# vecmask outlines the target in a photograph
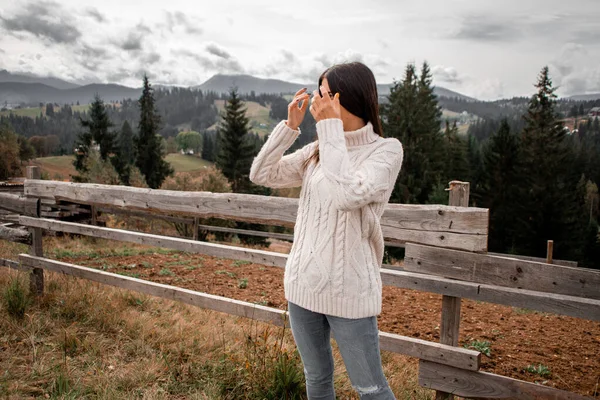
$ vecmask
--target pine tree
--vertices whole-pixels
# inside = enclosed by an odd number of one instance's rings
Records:
[[[459,136],[456,121],[452,125],[446,120],[446,127],[444,133],[445,161],[446,162],[445,171],[445,181],[458,180],[466,181],[468,179],[469,171],[467,156],[467,143]]]
[[[246,193],[266,195],[270,195],[270,189],[255,185],[248,179],[252,162],[258,151],[256,143],[256,137],[249,133],[249,121],[245,114],[246,109],[237,92],[236,88],[230,90],[229,97],[225,105],[225,110],[218,128],[217,135],[219,150],[216,162],[217,166],[228,180],[234,193]],[[267,241],[263,238],[245,235],[239,235],[239,239],[246,244],[261,245],[267,245]],[[235,226],[239,229],[252,230],[265,230],[266,226],[243,222],[237,222]]]
[[[413,64],[408,64],[402,81],[396,83],[390,90],[389,103],[382,106],[382,116],[386,136],[394,137],[400,140],[403,144],[405,154],[402,169],[391,197],[391,202],[398,203],[425,203],[428,199],[435,186],[441,184],[443,173],[442,135],[440,131],[441,118],[441,112],[431,85],[431,77],[428,65],[424,63],[420,80],[417,75]]]
[[[89,119],[84,120],[80,116],[80,124],[85,130],[79,134],[76,140],[75,157],[73,164],[78,172],[79,176],[74,176],[74,181],[81,181],[84,174],[88,172],[86,162],[93,144],[99,145],[99,153],[102,161],[107,161],[113,153],[115,149],[115,133],[108,130],[113,126],[103,101],[97,93],[90,107]]]
[[[250,193],[252,184],[249,179],[249,174],[251,165],[256,153],[256,148],[249,134],[249,121],[246,115],[246,109],[237,92],[236,87],[230,90],[229,97],[225,105],[225,110],[218,128],[218,139],[220,143],[220,149],[216,161],[217,166],[231,183],[233,193]]]
[[[205,131],[202,135],[202,149],[201,158],[208,161],[214,161],[215,158],[214,153],[215,155],[214,142],[213,135]]]
[[[113,165],[118,173],[122,183],[126,185],[130,185],[131,166],[135,164],[135,158],[134,137],[132,129],[128,121],[124,121],[117,139],[117,156],[113,160]]]
[[[521,181],[521,159],[519,139],[516,134],[511,133],[508,122],[503,120],[498,132],[491,136],[483,151],[483,159],[484,167],[480,187],[477,192],[478,206],[490,209],[490,220],[489,247],[490,251],[514,253],[515,249],[517,231],[519,227],[514,217],[519,208]]]
[[[538,256],[545,256],[547,240],[554,240],[555,257],[578,259],[582,245],[582,219],[584,215],[582,194],[578,187],[580,172],[573,166],[576,158],[566,138],[566,133],[556,109],[556,97],[548,71],[548,67],[543,67],[536,85],[538,92],[530,99],[527,113],[525,117],[526,126],[522,134],[523,161],[521,175],[524,180],[522,187],[526,188],[520,203],[526,207],[525,213],[517,216],[525,228],[520,231],[520,243],[527,253]]]
[[[160,118],[156,109],[153,89],[150,84],[146,75],[144,75],[143,82],[143,91],[139,101],[140,109],[141,113],[138,128],[138,135],[135,140],[136,158],[136,165],[144,176],[147,184],[151,188],[159,188],[167,177],[173,174],[174,171],[168,162],[164,160],[164,151],[162,147],[162,138],[158,133],[160,122]]]

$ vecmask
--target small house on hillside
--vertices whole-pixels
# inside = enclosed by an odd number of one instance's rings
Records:
[[[599,117],[600,117],[600,107],[593,107],[588,113],[588,117],[592,118]]]

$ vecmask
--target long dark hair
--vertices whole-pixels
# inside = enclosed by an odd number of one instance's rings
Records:
[[[332,94],[340,93],[340,103],[347,111],[363,120],[366,125],[369,121],[372,124],[374,132],[383,137],[382,127],[379,115],[378,95],[375,78],[373,73],[365,64],[358,62],[351,62],[334,65],[323,72],[319,78],[318,84],[319,88],[326,77]],[[314,152],[306,161],[304,165],[306,168],[312,161],[319,163],[319,148],[317,146]]]

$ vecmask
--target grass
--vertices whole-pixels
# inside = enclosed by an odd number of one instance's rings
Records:
[[[243,278],[238,281],[238,288],[242,289],[246,289],[248,286],[248,280],[247,278]]]
[[[40,107],[35,107],[33,108],[25,108],[9,110],[4,111],[0,111],[0,116],[8,116],[12,114],[14,115],[33,118],[38,117],[42,112],[45,116],[45,109],[44,107],[44,113]]]
[[[167,162],[168,162],[172,165],[176,172],[189,172],[196,171],[202,169],[207,168],[213,165],[212,163],[195,156],[189,155],[184,155],[177,153],[171,153],[173,154],[168,154],[165,158]]]
[[[247,109],[246,115],[250,121],[251,130],[253,131],[262,137],[268,135],[277,121],[273,121],[269,116],[270,108],[262,106],[256,102],[244,102]],[[224,100],[216,100],[215,104],[220,112],[224,110]],[[210,129],[214,128],[214,126],[209,128]]]

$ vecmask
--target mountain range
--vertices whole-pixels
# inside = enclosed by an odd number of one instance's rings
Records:
[[[24,74],[14,74],[4,70],[0,70],[0,105],[8,104],[67,103],[75,103],[86,104],[91,102],[96,92],[106,102],[112,102],[129,98],[138,98],[141,93],[141,88],[135,88],[114,84],[99,84],[79,85],[53,77],[41,77]],[[275,79],[264,79],[246,75],[231,75],[217,74],[201,84],[193,87],[201,90],[222,93],[228,92],[231,87],[237,87],[240,93],[280,93],[285,94],[294,93],[305,86],[314,91],[316,85],[289,82]],[[434,90],[439,97],[446,98],[456,98],[467,101],[478,101],[476,99],[442,87],[436,86]],[[568,98],[572,100],[587,100],[600,99],[600,93],[595,94],[575,95]],[[392,84],[379,84],[378,89],[380,96],[385,96],[389,91]]]
[[[114,84],[93,84],[80,86],[57,78],[36,77],[22,74],[12,74],[3,69],[0,73],[0,104],[7,104],[68,103],[78,103],[85,104],[90,103],[97,92],[105,102],[139,97],[141,93],[141,88],[135,88]],[[316,88],[316,84],[303,84],[274,79],[264,79],[246,75],[231,75],[217,74],[201,84],[193,87],[205,91],[210,91],[220,93],[227,93],[231,87],[237,87],[240,93],[280,93],[285,94],[294,93],[305,86],[312,90]],[[470,101],[475,101],[475,99],[441,87],[435,87],[435,93],[441,97],[454,97]],[[377,86],[380,94],[388,94],[392,84],[382,84]],[[165,86],[154,85],[164,88]]]

